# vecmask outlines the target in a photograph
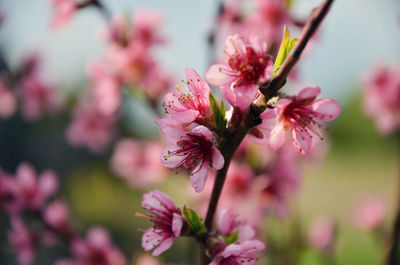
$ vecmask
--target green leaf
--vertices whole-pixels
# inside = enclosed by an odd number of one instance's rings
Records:
[[[238,229],[236,232],[228,236],[224,237],[224,240],[227,245],[231,244],[237,241],[238,239]]]
[[[286,59],[290,52],[294,47],[298,39],[294,38],[290,39],[289,36],[289,31],[286,25],[285,24],[284,30],[284,34],[282,42],[276,59],[274,65],[274,72],[273,76],[275,76]]]
[[[209,97],[211,110],[212,110],[216,126],[218,126],[216,127],[222,131],[223,131],[227,128],[226,127],[227,122],[225,116],[225,107],[223,101],[221,101],[221,105],[218,105],[218,104],[213,94],[210,91]]]
[[[206,233],[208,231],[207,230],[204,224],[199,216],[197,212],[189,208],[184,207],[183,212],[183,214],[188,224],[193,232],[197,235],[202,235]]]

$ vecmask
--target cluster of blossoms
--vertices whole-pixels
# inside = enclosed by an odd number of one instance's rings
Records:
[[[398,66],[391,67],[378,63],[374,68],[374,70],[365,81],[364,105],[365,111],[368,115],[375,119],[378,128],[381,133],[386,134],[400,130],[400,67]]]
[[[18,166],[15,176],[0,170],[0,209],[10,216],[10,223],[11,229],[6,233],[13,250],[16,254],[19,264],[26,265],[32,264],[35,258],[35,254],[41,246],[47,247],[56,245],[58,243],[63,242],[69,244],[74,258],[73,260],[61,260],[56,262],[56,264],[73,265],[96,265],[100,264],[111,265],[121,265],[125,264],[125,259],[122,254],[112,243],[105,229],[98,227],[91,228],[88,233],[87,239],[83,239],[77,234],[72,222],[67,204],[61,199],[50,200],[55,194],[58,188],[58,179],[54,172],[47,170],[38,175],[33,167],[27,163],[23,163]]]
[[[132,23],[122,16],[115,16],[108,27],[102,34],[108,45],[104,57],[88,66],[88,74],[91,81],[89,88],[75,108],[72,120],[67,132],[67,140],[74,146],[83,146],[96,153],[104,151],[111,141],[116,133],[117,122],[121,113],[122,95],[124,87],[131,91],[135,90],[143,93],[151,106],[156,107],[159,98],[168,87],[170,83],[170,79],[162,70],[153,58],[153,47],[164,43],[164,39],[159,32],[163,18],[160,13],[139,9],[133,14]]]
[[[33,121],[37,120],[42,116],[46,114],[54,114],[60,112],[62,109],[62,104],[61,95],[57,94],[53,86],[43,79],[41,72],[42,63],[38,54],[32,54],[25,58],[12,75],[6,71],[0,74],[0,117],[4,119],[10,118],[17,110],[19,104],[21,112],[23,118],[29,121]]]

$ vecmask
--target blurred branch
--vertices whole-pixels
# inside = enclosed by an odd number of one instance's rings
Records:
[[[388,251],[386,260],[386,264],[389,265],[399,265],[400,263],[400,167],[399,169],[398,187],[397,202],[397,210],[395,214],[395,218],[392,230],[392,232],[389,239]],[[397,134],[399,157],[400,159],[400,130]]]
[[[86,2],[80,3],[77,6],[78,9],[82,9],[87,7],[92,6],[96,7],[100,12],[107,23],[111,20],[112,15],[110,11],[102,2],[102,0],[87,0]]]

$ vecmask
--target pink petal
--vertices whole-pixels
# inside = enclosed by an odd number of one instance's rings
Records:
[[[230,86],[238,77],[231,69],[226,66],[222,64],[215,64],[210,67],[205,76],[206,76],[207,81],[211,84],[215,86]]]
[[[267,51],[267,44],[265,40],[259,36],[253,35],[254,36],[250,36],[249,41],[250,44],[254,49],[258,55],[264,55]]]
[[[153,228],[150,228],[145,231],[142,237],[142,246],[145,251],[148,251],[156,247],[163,238],[163,237],[159,231]]]
[[[200,114],[198,110],[190,109],[188,109],[188,110],[172,113],[171,118],[182,124],[185,124],[190,123],[196,120],[199,115]]]
[[[253,239],[255,240],[252,240],[246,241],[240,244],[232,244],[226,247],[224,251],[221,253],[224,258],[227,258],[231,256],[238,256],[246,254],[248,254],[261,251],[265,249],[265,244],[259,240]]]
[[[153,256],[157,256],[169,249],[172,246],[174,239],[173,237],[170,237],[162,241],[160,245],[154,250],[152,254]]]
[[[213,146],[212,149],[212,156],[213,154],[212,161],[212,166],[214,169],[219,170],[223,167],[224,163],[224,158],[223,156],[217,148]]]
[[[143,195],[142,203],[142,207],[150,212],[154,209],[159,210],[157,211],[167,212],[172,210],[176,210],[176,207],[174,202],[169,196],[162,192],[157,190],[153,190]]]
[[[336,119],[339,115],[341,111],[341,108],[338,102],[334,100],[330,99],[322,99],[315,101],[312,105],[312,110],[320,114],[317,118],[320,120],[326,121],[330,121]]]
[[[198,74],[194,69],[188,68],[184,71],[186,71],[186,77],[187,81],[190,81],[188,85],[192,93],[195,97],[204,97],[208,98],[210,91],[210,89],[208,85]]]
[[[213,138],[212,132],[206,127],[202,125],[201,125],[192,129],[192,133],[197,135],[204,136],[206,139],[211,141]]]
[[[247,224],[243,224],[245,225],[242,225],[238,228],[239,232],[238,240],[241,242],[243,242],[254,238],[256,234],[254,229],[251,225]]]
[[[46,197],[51,195],[55,193],[57,191],[58,187],[58,181],[56,176],[54,172],[52,171],[44,171],[39,179],[39,188],[42,194],[44,194]]]
[[[175,110],[176,109],[182,110],[186,109],[181,103],[179,100],[179,95],[177,95],[177,93],[168,92],[164,97],[164,101],[163,102],[165,106],[167,109],[171,109],[172,108],[174,112]]]
[[[175,237],[179,237],[183,224],[183,217],[180,215],[176,213],[173,213],[172,226],[172,230]]]
[[[207,163],[204,162],[200,164],[192,171],[194,172],[190,177],[190,181],[192,186],[195,190],[197,192],[201,192],[204,188],[206,180],[208,176],[208,168]]]
[[[186,133],[181,127],[181,125],[175,120],[171,118],[161,118],[163,119],[156,120],[155,123],[158,124],[163,135],[166,140],[172,142],[176,142],[180,140]]]
[[[36,188],[37,179],[36,173],[34,169],[30,164],[26,163],[23,163],[18,166],[16,174],[16,178],[18,182],[18,184],[22,186],[25,189],[32,189]]]
[[[321,89],[319,87],[315,86],[309,86],[304,88],[298,93],[298,94],[296,98],[298,100],[310,99],[315,98],[321,93]]]
[[[178,167],[181,162],[187,157],[183,155],[179,156],[175,155],[169,155],[173,152],[181,149],[180,147],[176,146],[168,146],[162,151],[161,156],[161,161],[163,165],[169,168],[174,168]]]
[[[242,56],[245,56],[246,52],[246,45],[243,40],[243,39],[238,36],[240,35],[234,34],[236,35],[231,35],[226,38],[225,43],[225,53],[230,56],[232,56],[238,53]]]
[[[293,102],[291,99],[283,98],[281,99],[279,99],[275,105],[275,109],[277,114],[280,115],[282,114],[284,110],[289,104]]]
[[[284,144],[285,140],[285,135],[284,122],[280,122],[272,129],[270,137],[270,144],[272,148],[272,149],[277,150]]]
[[[224,97],[232,106],[236,106],[236,96],[233,90],[230,85],[228,86],[223,86],[221,87],[222,93]]]
[[[110,246],[111,243],[110,238],[108,233],[104,228],[100,227],[93,227],[88,231],[87,240],[87,241],[91,247],[100,248],[106,247]]]
[[[311,135],[305,130],[301,129],[300,130],[292,129],[292,134],[293,142],[296,147],[299,151],[299,152],[303,154],[303,155],[308,153],[309,152],[311,147],[312,139]]]

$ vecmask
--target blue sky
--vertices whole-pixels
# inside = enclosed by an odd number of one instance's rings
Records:
[[[323,90],[323,94],[343,101],[355,86],[370,67],[374,60],[380,59],[390,64],[400,63],[400,2],[396,0],[336,0],[330,13],[324,22],[321,36],[311,53],[305,56],[300,63],[304,86],[310,84],[319,85]],[[66,89],[72,88],[84,79],[86,62],[99,56],[103,48],[102,43],[98,36],[99,31],[105,24],[101,16],[93,9],[88,9],[78,14],[68,26],[58,31],[50,31],[49,26],[51,12],[48,2],[44,0],[0,0],[0,6],[7,11],[7,19],[0,31],[0,47],[4,50],[12,65],[16,64],[25,53],[38,49],[45,57],[46,74],[53,82]],[[168,46],[157,52],[170,71],[175,74],[178,80],[182,78],[186,67],[193,67],[202,75],[207,69],[207,47],[205,39],[213,18],[217,1],[209,0],[196,1],[172,0],[103,0],[113,13],[125,12],[129,13],[140,6],[162,10],[166,13],[165,34],[169,41]],[[297,13],[304,14],[322,1],[315,0],[296,0]]]

